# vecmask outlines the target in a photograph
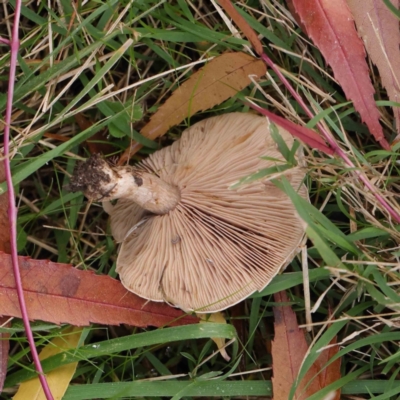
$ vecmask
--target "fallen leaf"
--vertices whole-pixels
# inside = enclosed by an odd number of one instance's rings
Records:
[[[10,333],[0,333],[0,394],[2,391],[7,372],[8,360],[8,356],[10,344],[9,341]],[[7,317],[0,317],[0,327],[10,327],[12,323],[8,322],[11,319]]]
[[[287,7],[290,12],[298,25],[305,34],[307,32],[306,28],[302,22],[300,18],[300,17],[296,11],[295,6],[294,8],[293,0],[286,0]]]
[[[327,349],[323,350],[318,358],[315,363],[320,371],[319,378],[321,388],[323,388],[334,382],[338,380],[342,377],[340,369],[341,363],[341,359],[339,358],[334,361],[328,366],[326,368],[326,365],[331,358],[339,351],[339,347],[334,345],[338,342],[336,336],[330,343],[330,345]],[[334,394],[332,393],[329,399],[332,400],[340,400],[341,396],[341,390],[336,390]]]
[[[333,70],[335,77],[341,85],[347,98],[352,100],[356,109],[374,137],[385,149],[390,150],[390,146],[384,137],[382,127],[379,122],[379,113],[374,100],[374,89],[370,79],[368,67],[365,58],[365,51],[361,40],[358,36],[354,24],[353,17],[345,0],[311,0],[307,1],[301,0],[292,0],[294,6],[306,28],[308,34]]]
[[[35,260],[25,257],[19,257],[21,275],[29,317],[33,320],[42,320],[58,324],[67,323],[77,326],[82,326],[97,323],[110,325],[127,324],[140,327],[150,326],[181,325],[198,322],[196,318],[186,315],[182,312],[163,303],[149,302],[127,291],[120,282],[110,277],[76,269],[66,264],[55,263],[44,260]],[[1,274],[0,279],[0,315],[7,315],[21,318],[10,255],[0,253]]]
[[[355,20],[358,32],[362,38],[368,54],[373,63],[377,66],[383,85],[386,89],[390,100],[396,102],[400,102],[400,56],[399,47],[400,39],[399,20],[388,8],[382,0],[347,0]],[[400,107],[392,107],[396,121],[397,133],[400,134]],[[391,0],[391,2],[398,10],[399,6],[399,0]]]
[[[263,61],[257,59],[244,53],[238,52],[226,53],[215,58],[194,74],[177,89],[171,96],[157,111],[146,125],[140,131],[142,135],[152,140],[166,133],[170,127],[178,124],[189,117],[200,111],[208,109],[232,97],[252,82],[249,76],[260,77],[266,74],[266,67]],[[134,142],[123,154],[120,158],[118,164],[123,165],[141,146]]]
[[[296,316],[290,305],[283,305],[281,306],[275,306],[273,310],[275,321],[274,325],[275,329],[275,336],[272,342],[273,374],[272,382],[274,395],[274,400],[287,400],[293,383],[296,381],[300,368],[308,350],[308,345],[305,338],[304,333],[298,326]],[[294,399],[299,400],[304,400],[336,380],[340,378],[340,358],[325,368],[324,368],[329,359],[338,351],[337,346],[333,346],[323,352],[307,372],[303,379],[297,386]],[[274,298],[277,303],[290,303],[285,291],[275,293]],[[337,391],[331,399],[340,399],[340,391]],[[332,344],[336,343],[336,340]]]
[[[287,400],[292,386],[295,381],[308,348],[303,331],[298,327],[296,315],[288,304],[281,306],[276,306],[273,308],[275,333],[272,343],[273,375],[272,381],[274,397],[274,400]],[[295,400],[306,399],[310,395],[318,391],[318,382],[314,379],[303,394],[305,379],[314,376],[318,372],[314,364],[297,388],[295,396]],[[283,291],[274,295],[276,303],[288,303],[289,301],[285,292]],[[299,397],[298,393],[303,393]]]
[[[215,312],[217,313],[205,314],[196,314],[200,321],[200,323],[218,323],[225,324],[227,323],[225,318],[222,312]],[[217,346],[218,350],[219,350],[222,357],[228,362],[229,362],[231,358],[227,353],[225,347],[225,339],[223,338],[211,338]]]
[[[245,35],[252,45],[256,53],[260,56],[263,52],[263,47],[261,42],[256,33],[234,7],[230,0],[219,0],[219,2],[238,27],[242,30],[243,34]]]
[[[55,338],[40,352],[39,356],[40,360],[43,360],[54,355],[61,353],[66,350],[71,349],[76,349],[78,346],[82,329],[71,327],[63,331],[61,336]],[[54,399],[57,400],[63,397],[77,368],[78,362],[70,363],[55,369],[46,374],[46,378],[52,393]],[[17,392],[13,398],[13,400],[24,400],[28,399],[33,400],[47,400],[38,377],[24,382],[20,385]]]

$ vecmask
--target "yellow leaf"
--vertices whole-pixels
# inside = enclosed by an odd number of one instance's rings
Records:
[[[217,323],[226,324],[226,321],[222,312],[215,312],[217,313],[207,314],[197,314],[196,312],[197,317],[199,317],[200,321],[200,323]],[[225,339],[223,338],[211,338],[217,346],[219,350],[221,355],[226,361],[230,361],[230,357],[227,353],[225,347]]]
[[[71,327],[63,331],[61,336],[55,338],[43,349],[39,355],[39,359],[43,360],[49,357],[62,352],[68,349],[73,349],[77,348],[81,336],[82,328]],[[55,369],[47,374],[46,375],[47,381],[53,395],[54,400],[61,400],[64,395],[75,372],[78,363],[76,362]],[[13,399],[14,400],[46,400],[43,390],[40,383],[39,378],[35,378],[22,383]]]

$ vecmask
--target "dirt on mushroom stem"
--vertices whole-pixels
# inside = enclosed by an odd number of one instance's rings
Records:
[[[100,155],[93,155],[84,163],[79,164],[74,173],[68,188],[71,192],[82,191],[91,200],[108,201],[120,198],[133,201],[144,209],[155,214],[165,214],[174,209],[180,200],[180,190],[176,187],[165,182],[153,174],[136,169],[130,166],[122,167],[112,167]]]

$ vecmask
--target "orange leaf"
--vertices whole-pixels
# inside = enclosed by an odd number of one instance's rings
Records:
[[[242,30],[243,34],[245,35],[252,45],[256,53],[260,56],[263,52],[263,47],[261,42],[256,33],[234,7],[230,0],[219,0],[219,2],[238,27]]]
[[[399,49],[400,37],[399,22],[397,18],[387,7],[382,0],[347,0],[349,6],[353,14],[357,26],[358,32],[363,40],[369,56],[372,61],[378,68],[383,85],[386,89],[390,100],[396,102],[400,102],[400,54]],[[400,134],[400,107],[392,107],[396,121],[397,132]],[[392,4],[398,9],[399,7],[399,0],[391,0]]]
[[[272,343],[273,373],[272,381],[274,396],[274,400],[288,400],[291,386],[295,381],[308,348],[303,331],[298,328],[296,316],[290,306],[275,306],[273,310],[275,321],[275,337]],[[308,372],[306,376],[297,388],[296,394],[302,393],[302,396],[295,395],[295,400],[306,399],[311,394],[319,391],[319,386],[317,381],[314,379],[303,394],[305,378],[309,378],[309,373],[313,377],[318,371],[314,365]],[[283,291],[275,294],[275,301],[281,303],[289,302],[286,293]]]
[[[334,72],[335,77],[341,85],[347,97],[353,101],[355,109],[360,113],[362,119],[367,125],[370,131],[383,148],[390,149],[389,145],[384,137],[382,128],[379,122],[379,113],[373,97],[374,91],[369,75],[368,66],[365,59],[365,51],[361,40],[356,32],[352,15],[345,0],[338,0],[334,1],[328,0],[292,0],[294,6],[306,28],[307,33],[319,49]]]
[[[122,323],[142,327],[148,326],[181,325],[196,323],[197,319],[186,315],[179,310],[174,309],[163,303],[156,303],[147,301],[127,291],[120,282],[110,277],[76,269],[66,264],[55,263],[44,260],[35,260],[25,257],[19,257],[21,275],[29,317],[33,320],[42,320],[58,324],[63,323],[80,326],[96,323],[112,325],[117,325]],[[0,315],[7,315],[17,317],[21,317],[12,268],[11,257],[4,253],[0,253],[0,263],[1,267],[0,286]]]
[[[323,350],[318,358],[315,363],[320,371],[319,378],[321,388],[325,387],[341,378],[340,366],[341,364],[341,359],[339,358],[332,362],[329,366],[325,368],[325,366],[330,359],[338,352],[339,348],[338,346],[332,346],[327,349]],[[340,400],[341,391],[337,390],[334,396],[328,398],[331,400]],[[337,339],[335,336],[330,343],[330,345],[334,345],[337,343]]]
[[[177,89],[172,95],[157,111],[146,125],[141,129],[141,134],[147,138],[154,139],[166,133],[169,128],[180,123],[186,118],[191,116],[200,111],[208,109],[232,97],[252,82],[249,76],[262,77],[266,72],[266,67],[263,61],[257,59],[244,53],[237,52],[233,53],[225,53],[215,58],[194,74]],[[140,147],[136,142],[131,147],[127,149],[121,157],[118,163],[120,165],[124,164]]]
[[[273,373],[272,381],[274,396],[274,400],[287,400],[289,397],[290,390],[297,377],[304,358],[308,350],[308,346],[303,332],[298,326],[296,316],[289,305],[274,306],[275,328],[275,337],[272,343]],[[304,400],[308,398],[313,394],[340,378],[340,359],[335,361],[328,367],[321,371],[330,358],[338,351],[336,346],[323,352],[307,372],[303,379],[297,386],[294,398],[297,400]],[[284,291],[274,294],[275,301],[279,303],[288,303],[289,299]],[[339,396],[332,399],[340,399],[340,391],[334,394]]]

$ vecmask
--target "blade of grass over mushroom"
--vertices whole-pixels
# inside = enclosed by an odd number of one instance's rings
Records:
[[[324,56],[327,62],[332,68],[348,99],[352,100],[357,110],[375,138],[387,151],[391,148],[384,137],[382,127],[379,122],[379,113],[373,97],[374,91],[369,75],[368,66],[365,59],[365,52],[362,42],[355,29],[352,15],[345,0],[339,0],[334,3],[324,0],[313,0],[309,2],[305,2],[298,0],[293,0],[294,6],[306,28],[308,34]]]
[[[301,218],[305,221],[312,230],[317,232],[323,237],[355,255],[360,255],[361,253],[359,249],[355,246],[337,226],[312,205],[304,200],[292,187],[284,176],[273,182],[280,188],[286,192],[293,202],[294,205]],[[313,232],[311,232],[312,236]]]
[[[143,347],[178,341],[209,338],[219,338],[232,339],[237,336],[235,330],[232,325],[215,323],[209,323],[207,324],[199,324],[168,328],[136,334],[109,340],[105,342],[101,342],[83,346],[76,350],[72,351],[67,351],[50,357],[43,361],[42,365],[45,373],[51,371],[60,366],[69,364],[77,361],[88,360],[106,355],[117,353],[134,349],[141,349],[139,354],[146,351]],[[8,376],[6,380],[6,387],[9,387],[32,378],[36,375],[35,370],[23,370]]]
[[[286,192],[291,199],[296,209],[300,216],[308,225],[311,230],[310,235],[314,236],[314,231],[319,233],[317,239],[319,246],[322,246],[321,251],[328,251],[329,247],[325,242],[319,240],[321,236],[334,243],[344,249],[356,255],[360,255],[360,250],[349,240],[343,232],[339,229],[325,216],[312,205],[300,196],[283,175],[278,179],[274,179],[273,181],[277,187]],[[243,185],[247,182],[251,182],[256,179],[265,178],[268,171],[264,171],[242,178],[242,182],[240,184]],[[336,263],[339,259],[336,257],[330,261],[335,261],[333,265],[336,265]],[[334,252],[330,251],[329,252],[334,258]],[[239,187],[239,183],[234,185]],[[284,168],[283,172],[288,169]]]
[[[303,283],[303,276],[302,272],[289,272],[281,275],[277,275],[267,286],[266,288],[259,292],[254,293],[250,298],[257,298],[266,296],[285,290],[292,288]],[[309,282],[317,282],[321,280],[329,279],[331,275],[330,271],[326,269],[322,268],[317,268],[309,270]]]
[[[258,78],[265,74],[266,68],[263,62],[252,57],[244,53],[236,52],[238,53],[226,53],[215,58],[198,71],[191,75],[191,77],[180,86],[156,112],[151,118],[148,124],[143,127],[140,132],[142,135],[150,139],[154,139],[166,133],[169,128],[180,123],[186,118],[190,117],[199,111],[204,111],[234,96],[240,91],[251,83],[249,75],[254,75]],[[119,165],[124,164],[134,153],[134,149],[128,148],[119,161]],[[135,149],[137,152],[137,145]]]

